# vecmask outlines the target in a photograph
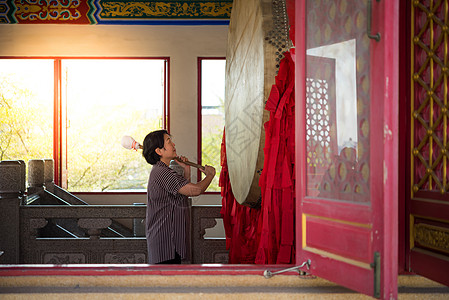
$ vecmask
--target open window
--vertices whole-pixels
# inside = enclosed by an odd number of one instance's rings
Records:
[[[20,159],[25,161],[36,158],[51,158],[53,153],[53,96],[54,92],[53,79],[53,61],[44,59],[0,59],[0,127],[0,160]]]
[[[200,57],[198,60],[198,149],[198,156],[199,160],[203,165],[207,164],[215,167],[218,175],[220,172],[220,159],[221,143],[223,135],[224,123],[224,100],[225,78],[225,66],[226,62],[225,58],[212,58]],[[220,193],[219,180],[219,176],[216,176],[206,192]],[[203,174],[198,171],[199,179]]]
[[[119,141],[123,135],[130,135],[140,142],[150,130],[168,127],[167,110],[167,86],[168,58],[140,58],[136,59],[110,58],[76,58],[26,59],[0,59],[2,92],[1,102],[2,125],[6,134],[1,134],[1,159],[21,159],[25,161],[32,159],[53,158],[55,162],[55,183],[72,192],[145,192],[146,184],[150,170],[145,161],[133,151],[124,151]]]

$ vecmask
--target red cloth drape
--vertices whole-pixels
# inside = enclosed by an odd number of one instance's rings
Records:
[[[220,181],[222,200],[222,208],[221,213],[223,218],[229,255],[229,263],[235,264],[240,263],[272,264],[277,263],[291,263],[295,261],[294,229],[295,196],[294,161],[295,148],[294,93],[294,63],[289,52],[285,52],[280,64],[279,71],[265,107],[270,113],[270,120],[264,124],[265,130],[264,165],[259,183],[262,192],[261,209],[251,208],[238,204],[233,196],[228,173],[226,158],[225,136],[223,135],[221,158],[222,170],[220,176]]]
[[[241,205],[236,201],[232,192],[227,165],[225,141],[225,134],[224,132],[221,147],[221,170],[219,184],[221,188],[222,204],[221,214],[223,219],[226,237],[226,248],[229,249],[229,264],[252,264],[255,262],[257,235],[257,227],[260,211],[259,209],[254,209]]]

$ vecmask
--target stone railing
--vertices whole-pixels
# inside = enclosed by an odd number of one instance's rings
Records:
[[[88,263],[93,264],[97,263],[104,264],[127,263],[146,263],[147,246],[145,237],[115,238],[100,237],[102,230],[108,228],[111,224],[113,219],[145,218],[145,206],[94,206],[90,205],[78,206],[47,206],[20,206],[20,263],[27,264],[65,264]],[[79,227],[85,230],[87,237],[40,237],[39,231],[55,219],[70,219],[75,221]]]
[[[53,181],[43,176],[50,173],[41,169],[47,165],[53,166],[47,161],[33,160],[31,174],[39,174],[28,181],[32,184],[25,190],[25,170],[23,161],[1,161],[0,167],[0,251],[5,252],[0,257],[0,264],[73,264],[82,263],[95,264],[146,263],[147,249],[145,236],[114,234],[113,222],[118,219],[141,220],[145,218],[146,206],[135,205],[94,206],[83,203],[69,204],[78,201],[76,197],[54,185]],[[214,226],[220,217],[220,206],[193,206],[189,213],[190,226],[189,249],[190,256],[182,263],[227,263],[227,253],[224,239],[216,238],[204,238],[205,230]],[[27,205],[31,202],[40,203],[44,199],[50,197],[57,199],[63,198],[64,205]]]
[[[221,213],[220,215],[221,206],[193,206],[191,212],[192,227],[191,238],[191,244],[193,249],[192,254],[192,259],[193,263],[198,263],[209,262],[226,264],[228,261],[228,250],[226,250],[226,242],[225,238],[205,238],[206,229],[212,228],[217,224],[216,219],[221,219]]]

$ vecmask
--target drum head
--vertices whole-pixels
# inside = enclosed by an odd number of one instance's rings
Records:
[[[271,1],[263,0],[234,0],[229,27],[226,68],[225,109],[226,151],[229,174],[233,194],[238,202],[249,206],[254,206],[260,201],[261,193],[258,182],[263,165],[263,153],[264,135],[263,124],[268,120],[269,114],[264,109],[264,102],[268,97],[275,77],[276,67],[276,49],[268,43],[265,37],[268,31],[273,27],[271,7]]]

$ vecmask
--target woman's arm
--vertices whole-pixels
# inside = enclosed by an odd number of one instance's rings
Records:
[[[215,168],[211,166],[206,165],[204,171],[202,169],[202,172],[207,176],[199,182],[197,183],[189,183],[181,188],[178,192],[186,196],[198,196],[204,192],[210,184],[214,177],[216,172]]]

